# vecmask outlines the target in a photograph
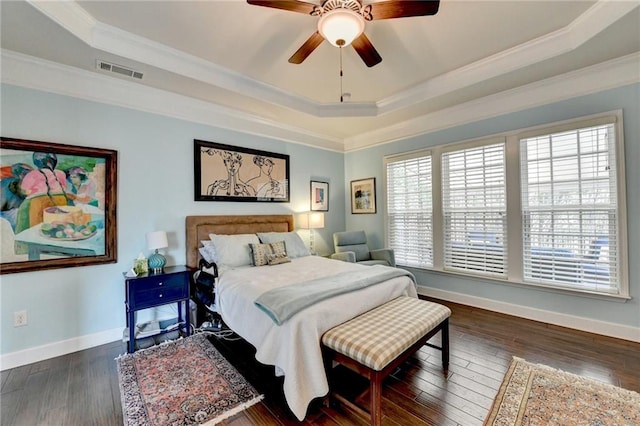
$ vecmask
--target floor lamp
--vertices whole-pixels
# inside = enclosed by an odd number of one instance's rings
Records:
[[[319,229],[324,228],[324,213],[313,212],[309,212],[301,215],[300,220],[300,228],[305,229],[309,229],[309,240],[310,250],[312,254],[316,254],[314,244],[314,237],[315,229]]]

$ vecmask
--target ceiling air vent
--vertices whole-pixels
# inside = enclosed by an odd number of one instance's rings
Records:
[[[106,62],[101,60],[97,60],[96,65],[97,69],[104,71],[116,73],[131,78],[142,79],[143,73],[123,66]]]

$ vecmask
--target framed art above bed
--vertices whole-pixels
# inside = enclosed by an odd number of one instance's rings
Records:
[[[289,183],[289,156],[286,155],[198,140],[194,140],[194,163],[195,201],[234,201],[257,202],[289,202],[290,198]]]

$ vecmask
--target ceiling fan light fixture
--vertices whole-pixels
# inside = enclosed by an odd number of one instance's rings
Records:
[[[348,9],[338,8],[323,14],[318,22],[318,30],[322,36],[334,46],[339,47],[343,47],[348,45],[363,33],[365,25],[364,18],[358,13]]]

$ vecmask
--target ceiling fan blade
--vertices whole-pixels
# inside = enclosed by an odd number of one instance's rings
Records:
[[[290,11],[307,14],[309,14],[315,9],[316,5],[308,3],[302,1],[290,0],[264,1],[262,0],[247,0],[247,3],[253,5],[273,8]]]
[[[317,31],[311,35],[295,53],[289,58],[288,62],[295,64],[300,64],[321,44],[324,40],[321,34]]]
[[[362,34],[351,43],[354,48],[358,54],[368,67],[372,67],[376,65],[382,61],[381,57],[368,38],[363,32]]]
[[[376,20],[418,16],[433,15],[437,13],[439,8],[439,0],[411,1],[413,0],[390,0],[386,1],[374,2],[364,7],[367,9],[364,13],[370,13],[371,19]]]

